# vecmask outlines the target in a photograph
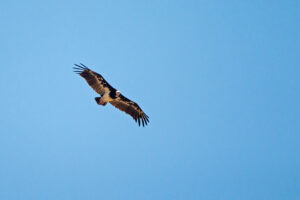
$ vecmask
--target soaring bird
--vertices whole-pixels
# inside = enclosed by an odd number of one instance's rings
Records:
[[[114,88],[99,74],[93,71],[84,65],[80,63],[80,65],[75,64],[76,67],[73,67],[75,72],[77,73],[86,80],[90,87],[92,87],[99,95],[100,93],[100,97],[95,97],[95,100],[99,106],[100,105],[105,106],[108,102],[115,107],[124,112],[130,115],[137,122],[140,127],[141,123],[144,127],[148,122],[149,124],[149,118],[143,111],[139,106],[138,104],[134,102],[122,95],[119,91]]]

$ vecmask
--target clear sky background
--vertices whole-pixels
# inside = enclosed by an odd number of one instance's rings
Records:
[[[94,200],[99,199],[116,200],[120,199],[139,200],[193,200],[197,199],[214,200],[300,200],[300,118],[299,1],[239,0],[207,0],[191,1],[187,0],[115,1],[5,1],[0,2],[0,61],[0,200]],[[150,124],[145,128],[139,127],[132,118],[109,105],[105,107],[98,106],[93,99],[98,95],[72,69],[74,63],[81,63],[102,74],[108,82],[129,98],[137,102],[150,118]]]

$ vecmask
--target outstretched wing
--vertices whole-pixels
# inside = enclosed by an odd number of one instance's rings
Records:
[[[106,80],[99,74],[91,70],[84,65],[80,63],[80,65],[75,64],[76,67],[73,67],[74,71],[84,78],[87,82],[96,92],[102,96],[105,92],[107,92],[112,89],[112,88]]]
[[[117,108],[122,111],[132,116],[135,121],[138,122],[139,126],[140,126],[141,122],[143,126],[147,125],[148,122],[149,124],[149,118],[138,105],[134,102],[125,97],[121,94],[114,100],[109,102],[110,103]]]

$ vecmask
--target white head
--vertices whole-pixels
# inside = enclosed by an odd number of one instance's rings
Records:
[[[116,92],[116,97],[119,97],[121,93],[120,92],[118,89]]]

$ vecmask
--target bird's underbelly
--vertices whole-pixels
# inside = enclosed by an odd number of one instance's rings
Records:
[[[101,101],[104,102],[109,102],[113,100],[108,93],[106,93],[101,97]]]

